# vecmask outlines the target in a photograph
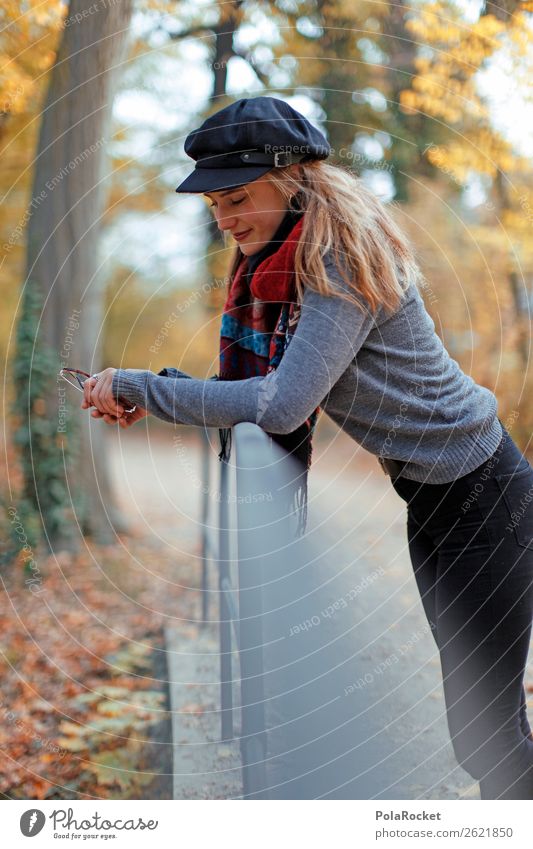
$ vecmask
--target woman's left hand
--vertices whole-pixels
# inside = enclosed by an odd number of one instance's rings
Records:
[[[117,417],[121,417],[124,412],[124,407],[115,400],[112,393],[112,383],[113,377],[117,369],[113,368],[107,368],[85,381],[83,389],[84,393],[84,399],[81,405],[82,410],[94,406],[101,413]]]

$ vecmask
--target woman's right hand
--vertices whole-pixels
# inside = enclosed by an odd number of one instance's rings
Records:
[[[121,428],[126,428],[131,426],[141,419],[149,415],[147,410],[138,406],[137,406],[134,412],[130,413],[124,412],[120,418],[107,413],[102,413],[95,408],[91,413],[92,418],[101,418],[105,423],[114,425],[118,423]]]

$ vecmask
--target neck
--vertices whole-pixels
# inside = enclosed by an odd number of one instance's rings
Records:
[[[245,258],[247,266],[246,271],[246,276],[252,275],[260,263],[269,256],[277,251],[302,215],[304,211],[300,209],[288,209],[285,214],[277,229],[268,243],[257,252]]]

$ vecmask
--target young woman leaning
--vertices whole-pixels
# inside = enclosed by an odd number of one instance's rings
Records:
[[[160,372],[107,368],[86,382],[83,407],[95,406],[92,415],[127,428],[149,413],[172,423],[221,428],[224,438],[237,422],[255,422],[308,468],[311,461],[311,441],[318,413],[322,408],[342,429],[378,459],[399,496],[406,501],[409,551],[424,610],[440,654],[449,731],[458,762],[479,782],[482,799],[533,799],[533,740],[527,717],[523,680],[530,639],[533,604],[533,515],[527,494],[533,492],[533,471],[498,417],[496,396],[464,373],[444,348],[419,292],[423,283],[410,247],[384,207],[348,170],[325,163],[331,150],[324,136],[288,104],[273,97],[242,99],[211,116],[186,138],[185,149],[197,166],[176,191],[203,194],[210,200],[219,229],[237,241],[221,328],[219,374],[207,380],[196,379],[172,367]],[[135,412],[125,413],[126,403],[137,405]]]

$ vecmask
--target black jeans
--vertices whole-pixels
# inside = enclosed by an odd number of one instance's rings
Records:
[[[410,555],[423,606],[439,650],[449,731],[457,760],[470,775],[479,781],[481,799],[533,799],[533,739],[527,717],[523,678],[529,648],[533,610],[533,470],[504,427],[503,438],[495,453],[477,469],[445,485],[423,484],[398,476],[392,482],[396,491],[408,504],[407,529]]]

